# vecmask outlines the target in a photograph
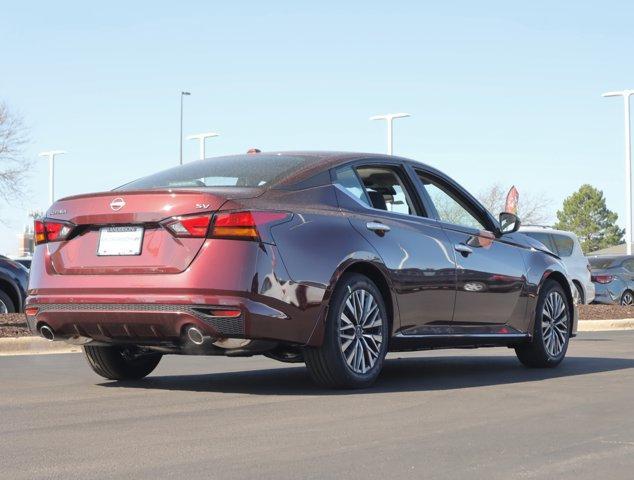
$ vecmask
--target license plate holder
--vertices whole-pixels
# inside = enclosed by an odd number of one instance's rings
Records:
[[[97,252],[97,256],[137,256],[141,254],[144,232],[144,228],[139,226],[107,226],[100,228],[99,242]]]

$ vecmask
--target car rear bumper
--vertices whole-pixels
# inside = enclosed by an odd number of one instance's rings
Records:
[[[325,288],[293,282],[289,278],[274,246],[242,241],[227,241],[227,248],[204,248],[188,269],[178,274],[94,275],[59,275],[46,268],[46,250],[38,247],[36,251],[28,297],[26,303],[28,325],[35,332],[45,323],[55,332],[56,339],[79,337],[103,342],[149,344],[178,343],[186,326],[195,326],[211,338],[237,338],[271,340],[295,344],[307,344],[322,312],[322,304]],[[239,310],[239,315],[230,317],[214,314],[218,310]]]
[[[612,290],[609,285],[598,284],[600,285],[595,285],[595,290],[594,303],[609,304],[616,304],[620,303],[621,292],[612,288]]]

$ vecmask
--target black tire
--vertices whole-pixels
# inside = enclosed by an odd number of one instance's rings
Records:
[[[14,304],[10,297],[3,291],[0,290],[0,312],[4,312],[5,308],[6,309],[6,313],[16,313],[16,309]]]
[[[323,343],[321,347],[305,349],[304,354],[305,363],[313,380],[319,385],[330,388],[365,388],[373,384],[381,371],[388,346],[389,336],[388,320],[384,300],[380,292],[374,283],[363,275],[354,273],[344,275],[335,289],[331,299],[326,323]],[[377,306],[380,325],[373,327],[377,322],[378,317],[373,314],[366,317],[368,330],[357,327],[358,323],[353,321],[355,327],[347,327],[343,322],[341,313],[348,312],[346,318],[351,314],[345,304],[351,295],[363,295],[366,299],[369,292]],[[364,363],[364,369],[366,360],[372,365],[367,371],[361,372],[353,370],[354,366],[349,365],[342,350],[347,337],[342,337],[341,329],[351,328],[353,333],[349,333],[353,338],[348,348],[357,349],[356,344],[361,345],[361,353],[359,357]],[[368,350],[363,351],[363,345],[368,346],[371,342],[375,342],[371,349],[378,354],[373,360]],[[380,345],[377,345],[375,339],[380,334],[381,338]],[[370,306],[374,309],[370,299],[368,301]],[[353,350],[345,350],[351,354]]]
[[[551,280],[547,280],[544,284],[541,289],[536,308],[535,318],[532,341],[528,344],[522,345],[514,348],[518,358],[522,364],[530,368],[553,368],[560,364],[566,354],[569,342],[570,334],[570,323],[572,320],[570,305],[567,297],[562,287],[558,282]],[[551,294],[559,297],[563,302],[564,312],[567,317],[565,333],[563,327],[557,328],[548,318],[545,314],[545,305],[548,299]],[[546,341],[544,328],[542,324],[543,322],[550,323],[550,329],[555,331],[562,343],[559,351],[554,354],[550,351]],[[546,337],[548,337],[549,330],[546,330]]]
[[[89,364],[95,373],[107,379],[116,380],[137,380],[143,378],[152,372],[156,367],[162,358],[162,354],[154,352],[144,352],[135,347],[103,346],[84,346],[84,352]]]
[[[621,297],[620,302],[619,302],[621,306],[625,306],[632,305],[632,302],[628,303],[629,299],[634,299],[634,293],[630,290],[625,290]]]

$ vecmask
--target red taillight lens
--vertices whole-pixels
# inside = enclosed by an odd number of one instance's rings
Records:
[[[211,218],[209,214],[204,215],[186,216],[171,218],[163,224],[172,234],[178,237],[185,237],[202,238],[207,236],[207,234]]]
[[[44,219],[45,220],[35,220],[34,224],[35,244],[38,245],[50,242],[62,241],[68,237],[74,227],[73,225],[65,222],[52,221]]]
[[[243,211],[239,212],[232,212],[220,213],[215,216],[214,222],[210,236],[214,238],[223,238],[253,240],[260,240],[260,233],[258,228],[268,224],[285,220],[289,218],[290,214],[285,212],[267,211]]]
[[[592,275],[591,277],[591,281],[597,283],[602,284],[606,284],[610,283],[613,279],[613,275]]]

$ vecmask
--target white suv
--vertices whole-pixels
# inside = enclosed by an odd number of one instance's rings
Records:
[[[572,232],[557,230],[551,228],[536,226],[522,226],[519,231],[524,234],[542,243],[550,250],[561,258],[567,269],[570,276],[576,287],[576,292],[573,292],[576,304],[588,304],[592,302],[595,296],[595,287],[591,280],[590,265],[581,248],[580,243],[576,235]]]

